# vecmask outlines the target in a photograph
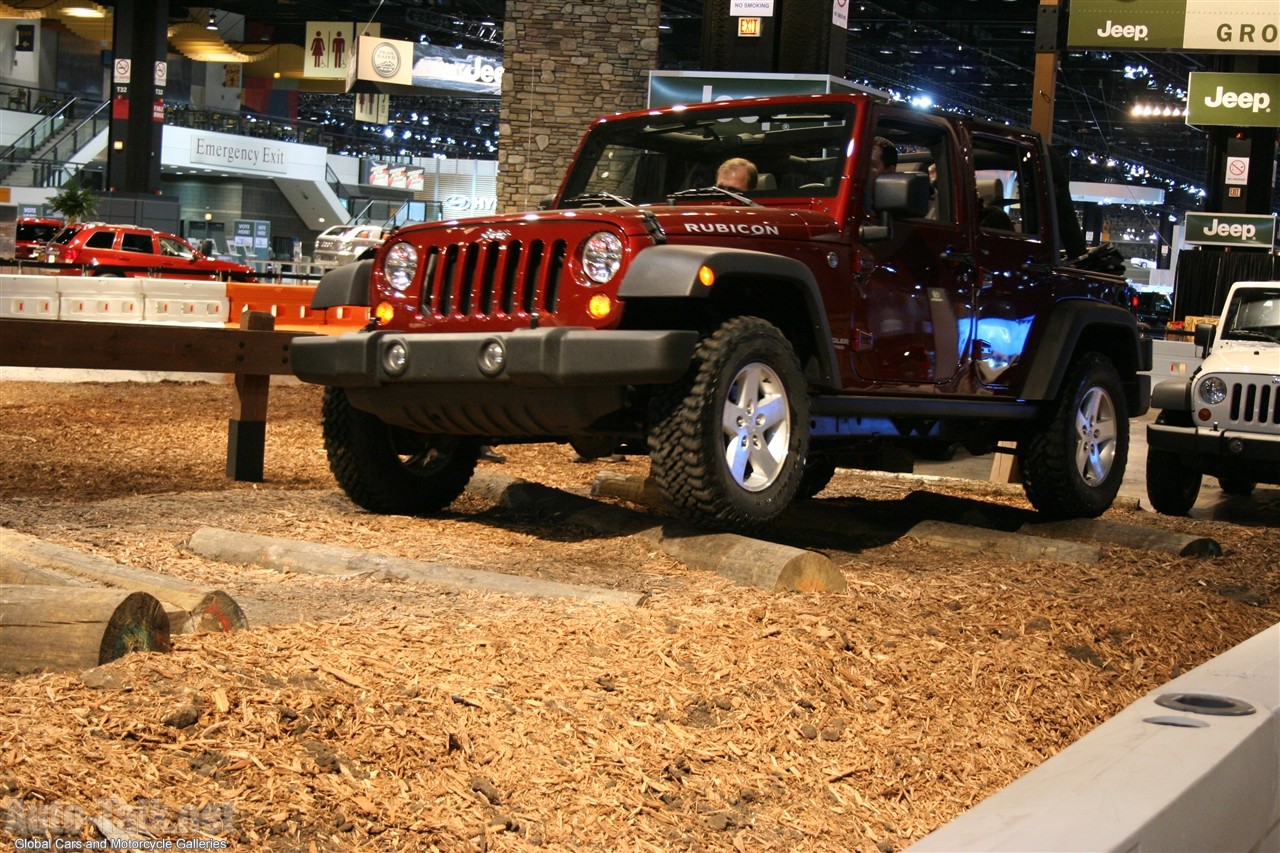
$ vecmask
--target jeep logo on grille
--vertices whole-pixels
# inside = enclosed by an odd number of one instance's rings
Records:
[[[480,234],[481,239],[499,241],[507,239],[511,236],[511,232],[507,230],[497,229],[488,229]]]

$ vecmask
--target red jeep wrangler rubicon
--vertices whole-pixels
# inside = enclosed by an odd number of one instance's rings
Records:
[[[1149,406],[1150,347],[1124,303],[1124,278],[1091,271],[1061,174],[1042,139],[1030,131],[895,107],[861,95],[824,95],[726,102],[610,116],[591,125],[554,199],[538,212],[408,226],[391,235],[374,258],[331,271],[318,285],[314,306],[370,305],[376,318],[358,334],[295,341],[293,366],[299,378],[327,386],[322,423],[331,469],[351,500],[373,512],[430,513],[446,506],[466,487],[482,445],[534,441],[568,442],[582,454],[648,453],[658,487],[682,517],[706,526],[747,531],[771,523],[795,498],[815,495],[839,466],[902,468],[903,454],[958,442],[979,453],[1013,442],[1030,502],[1047,517],[1098,516],[1112,504],[1127,464],[1129,421]],[[758,170],[754,188],[741,191],[717,187],[717,166],[740,156]],[[897,169],[875,175],[871,153],[880,138],[893,142]]]

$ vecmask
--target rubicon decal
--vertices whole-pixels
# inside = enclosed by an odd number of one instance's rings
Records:
[[[777,226],[758,224],[734,223],[718,223],[685,223],[685,230],[689,233],[716,234],[732,234],[750,236],[780,236],[780,230]]]

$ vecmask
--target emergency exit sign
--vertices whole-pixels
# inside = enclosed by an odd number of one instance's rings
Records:
[[[738,35],[741,37],[759,37],[761,34],[761,18],[757,17],[738,17]]]

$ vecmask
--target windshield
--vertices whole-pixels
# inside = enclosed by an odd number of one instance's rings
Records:
[[[22,241],[42,242],[47,241],[61,228],[63,224],[29,223],[19,222],[17,226],[16,239]]]
[[[1226,326],[1221,335],[1222,339],[1255,341],[1267,339],[1280,342],[1280,284],[1274,287],[1242,288],[1237,291],[1225,314]]]
[[[617,206],[665,203],[675,194],[721,201],[803,196],[834,196],[838,191],[855,117],[855,105],[847,103],[775,106],[765,109],[756,104],[739,104],[735,107],[711,111],[671,112],[608,122],[594,129],[570,174],[559,206],[563,208],[590,206]],[[731,186],[716,189],[719,166],[735,158],[747,159],[757,170],[756,186],[739,190]]]

